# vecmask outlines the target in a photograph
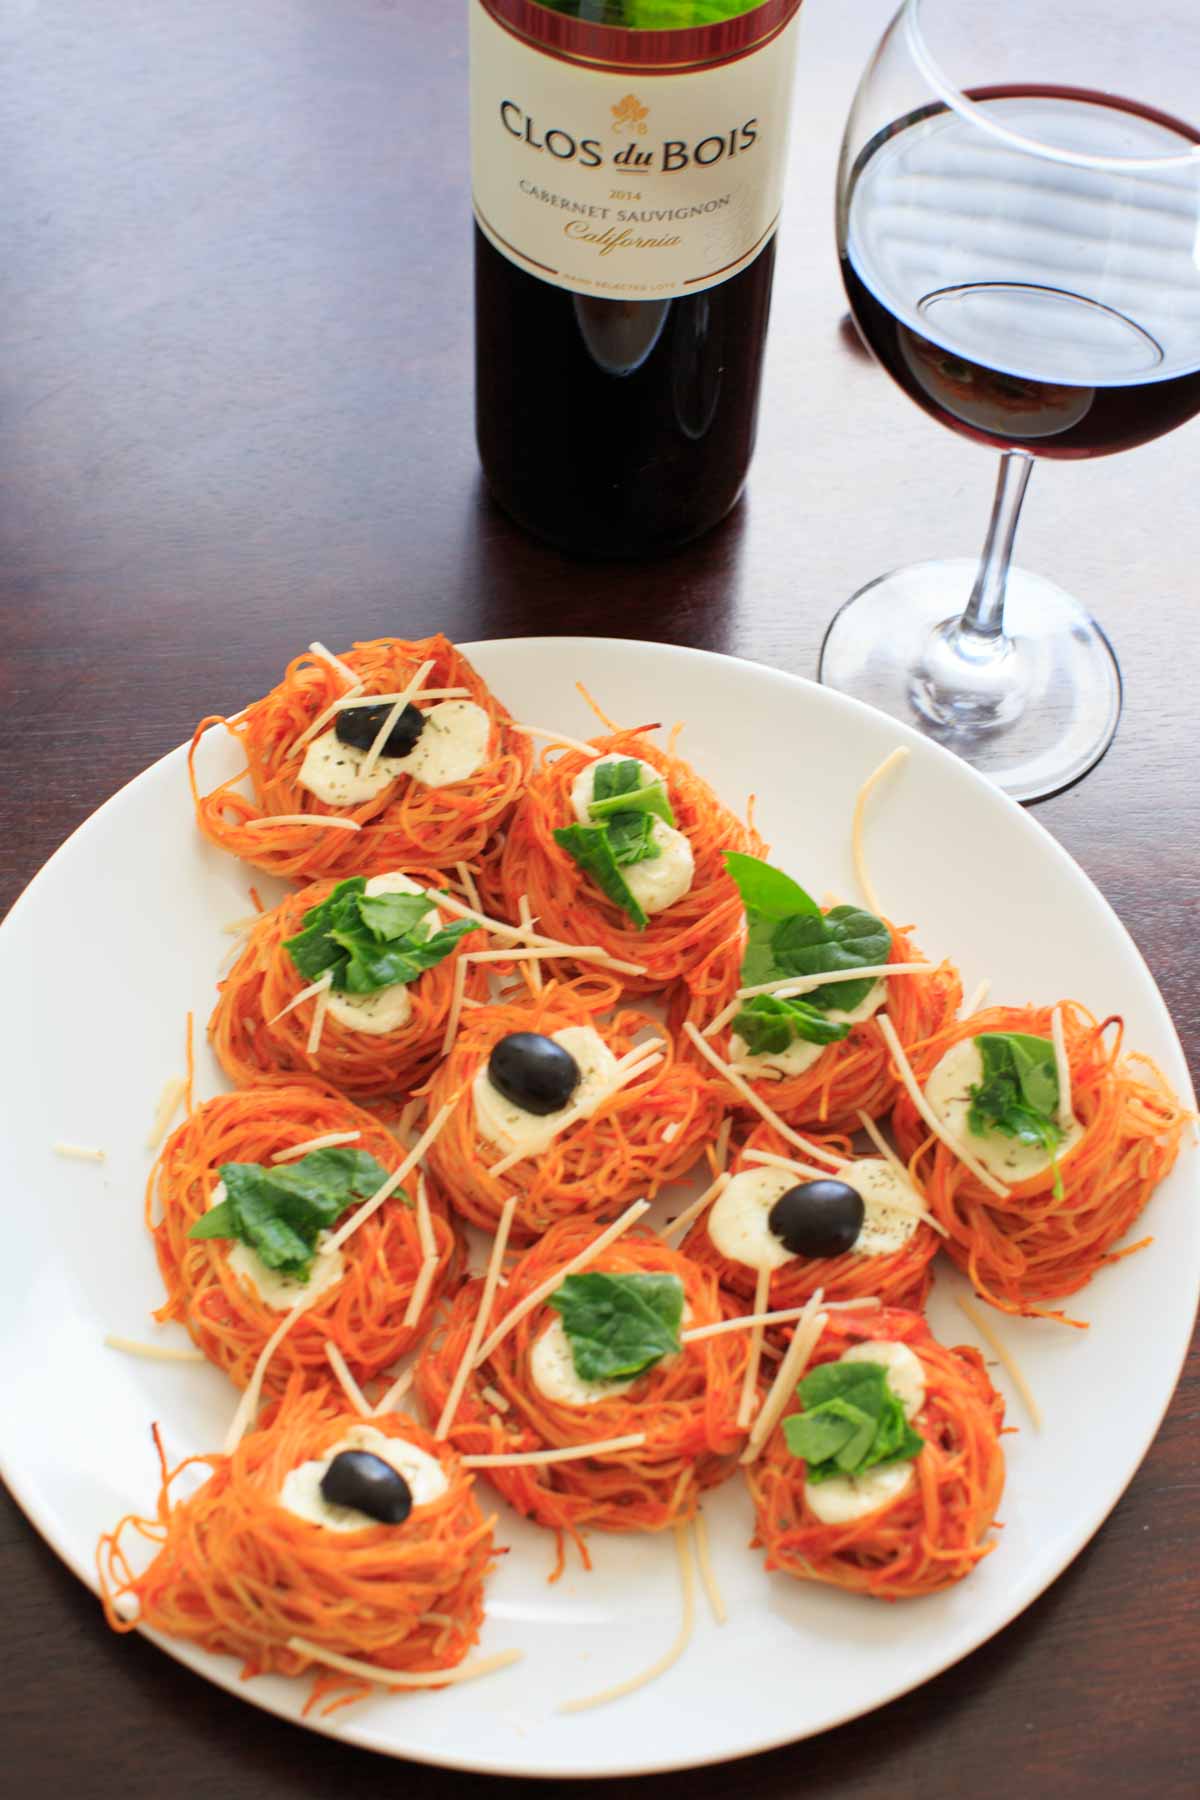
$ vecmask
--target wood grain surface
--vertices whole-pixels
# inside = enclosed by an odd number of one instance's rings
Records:
[[[884,569],[930,554],[972,554],[982,533],[994,474],[990,458],[921,417],[859,351],[845,328],[830,225],[834,157],[851,90],[890,9],[886,0],[806,0],[788,206],[780,251],[760,446],[746,501],[714,534],[675,557],[635,566],[575,563],[520,536],[481,492],[472,441],[464,7],[414,0],[11,0],[0,11],[2,485],[0,489],[0,768],[4,770],[0,902],[7,905],[64,836],[209,711],[235,709],[270,685],[298,645],[442,629],[457,639],[553,632],[629,635],[708,647],[812,675],[823,625],[843,597]],[[619,1784],[633,1795],[886,1796],[1191,1796],[1200,1784],[1195,1698],[1200,1572],[1195,1553],[1200,1372],[1195,1355],[1151,1454],[1098,1538],[1043,1598],[988,1646],[903,1701],[815,1741],[702,1773]],[[1119,648],[1127,706],[1115,748],[1085,782],[1037,810],[1132,929],[1192,1051],[1200,1041],[1195,922],[1200,875],[1196,758],[1200,422],[1125,458],[1036,470],[1018,555],[1089,601]],[[94,1602],[5,1498],[0,1513],[3,1769],[13,1795],[132,1800],[145,1796],[501,1795],[518,1784],[388,1764],[262,1715],[179,1668],[145,1642],[110,1635]]]

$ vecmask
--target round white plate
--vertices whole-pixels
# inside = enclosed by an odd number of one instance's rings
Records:
[[[1200,1250],[1195,1154],[1188,1149],[1139,1228],[1155,1233],[1150,1249],[1102,1274],[1075,1303],[1090,1331],[991,1317],[1018,1357],[1046,1414],[1037,1435],[1010,1388],[1009,1478],[999,1547],[964,1584],[921,1602],[888,1606],[767,1574],[750,1548],[751,1506],[737,1476],[705,1502],[729,1622],[718,1630],[700,1602],[696,1632],[683,1658],[662,1678],[619,1703],[571,1716],[555,1708],[643,1669],[674,1639],[681,1609],[671,1540],[592,1537],[593,1573],[576,1563],[551,1587],[552,1540],[499,1507],[498,1542],[511,1546],[490,1582],[481,1652],[519,1646],[523,1662],[461,1690],[374,1698],[312,1727],[386,1753],[473,1770],[544,1776],[624,1775],[715,1762],[812,1734],[884,1703],[952,1664],[1012,1619],[1065,1568],[1112,1508],[1147,1449],[1174,1388],[1196,1309]],[[50,860],[0,930],[0,980],[9,1025],[0,1042],[0,1078],[13,1124],[2,1162],[9,1254],[0,1260],[0,1362],[14,1372],[3,1419],[3,1474],[37,1529],[91,1586],[96,1537],[129,1509],[151,1510],[157,1483],[149,1423],[160,1420],[171,1457],[218,1446],[236,1397],[212,1368],[136,1360],[102,1346],[106,1332],[147,1339],[160,1287],[142,1212],[147,1133],[163,1083],[182,1068],[185,1012],[196,1014],[200,1097],[225,1086],[202,1043],[218,965],[231,943],[221,924],[247,912],[252,872],[204,844],[194,828],[180,749],[110,799]],[[1183,1057],[1162,1001],[1131,939],[1085,876],[1033,820],[954,757],[850,699],[781,672],[700,652],[645,643],[565,638],[499,641],[466,648],[518,720],[588,736],[596,725],[573,686],[578,678],[624,723],[687,721],[680,751],[740,810],[751,792],[774,859],[815,891],[856,895],[849,850],[851,807],[860,781],[899,742],[913,755],[871,805],[868,858],[883,905],[895,920],[915,923],[925,952],[959,960],[967,992],[986,974],[997,1000],[1047,1002],[1066,996],[1126,1019],[1128,1045],[1153,1055],[1180,1092],[1191,1093]],[[309,1685],[272,1677],[240,1682],[237,1663],[158,1640],[172,1655],[249,1701],[296,1719]],[[941,1263],[930,1313],[935,1332],[952,1343],[974,1339],[953,1301],[960,1278]],[[67,1162],[51,1151],[56,1139],[105,1147],[104,1165]],[[210,733],[203,760],[212,778],[232,767],[226,742]]]

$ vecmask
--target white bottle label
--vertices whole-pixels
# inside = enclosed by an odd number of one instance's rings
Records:
[[[754,259],[776,229],[782,195],[798,15],[768,43],[721,66],[683,73],[605,72],[580,67],[518,39],[490,16],[481,0],[471,0],[471,124],[473,201],[478,225],[499,252],[542,280],[577,293],[627,299],[672,299],[723,283]]]

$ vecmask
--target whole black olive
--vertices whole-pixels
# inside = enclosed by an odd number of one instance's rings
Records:
[[[768,1225],[771,1232],[791,1253],[812,1258],[836,1257],[850,1250],[858,1238],[865,1215],[864,1201],[857,1190],[843,1181],[824,1177],[792,1186],[775,1202],[768,1216]]]
[[[321,1494],[328,1503],[355,1508],[378,1522],[399,1525],[407,1519],[412,1509],[413,1499],[410,1487],[404,1477],[385,1460],[372,1452],[352,1450],[339,1453],[333,1457],[320,1482]]]
[[[504,1097],[523,1110],[539,1117],[564,1109],[581,1081],[581,1071],[573,1056],[551,1037],[539,1033],[517,1032],[501,1038],[493,1048],[488,1065],[489,1081]]]
[[[344,708],[336,716],[335,733],[340,743],[362,750],[369,750],[391,710],[390,704],[385,702]],[[402,757],[408,755],[416,745],[426,722],[424,713],[410,704],[401,712],[385,741],[381,754],[390,757]]]

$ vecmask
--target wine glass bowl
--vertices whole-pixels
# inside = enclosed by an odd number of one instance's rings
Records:
[[[1181,0],[1152,2],[1139,18],[1063,3],[1015,0],[986,21],[971,0],[904,0],[860,83],[843,141],[837,188],[838,245],[847,297],[862,336],[897,385],[940,424],[1003,453],[995,509],[980,565],[933,561],[873,581],[842,608],[826,634],[821,679],[911,720],[961,753],[1020,799],[1036,798],[1070,783],[1103,755],[1120,715],[1120,674],[1106,638],[1080,605],[1047,580],[1011,567],[1011,549],[1032,458],[1082,459],[1144,444],[1200,412],[1200,133],[1169,109],[1200,82],[1200,27]]]

